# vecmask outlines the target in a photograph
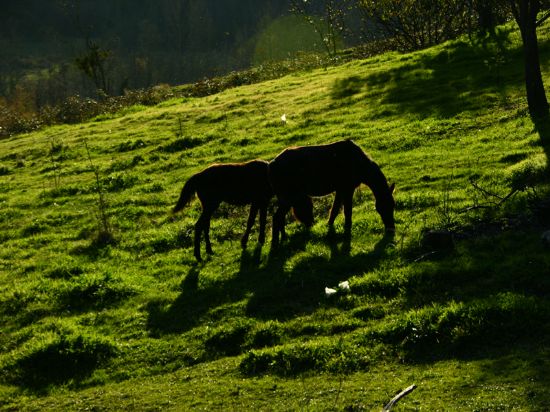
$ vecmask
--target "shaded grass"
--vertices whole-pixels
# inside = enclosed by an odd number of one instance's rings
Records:
[[[36,133],[2,140],[1,210],[0,292],[0,394],[7,408],[77,409],[80,401],[99,409],[149,408],[241,410],[378,410],[398,390],[415,382],[422,388],[403,404],[407,408],[470,410],[545,410],[549,407],[548,362],[541,360],[548,351],[550,260],[539,238],[544,225],[547,161],[540,139],[546,129],[529,121],[523,96],[517,33],[503,30],[498,39],[472,42],[464,39],[405,56],[394,53],[312,72],[299,72],[282,79],[241,87],[200,99],[185,99],[73,126],[52,127]],[[213,162],[270,159],[287,146],[324,143],[350,137],[371,154],[396,188],[396,236],[385,236],[369,190],[364,188],[354,194],[352,240],[343,236],[343,216],[337,218],[334,232],[325,227],[332,196],[314,200],[316,224],[309,230],[289,221],[289,238],[276,253],[251,241],[246,251],[239,247],[248,209],[223,205],[213,218],[211,232],[215,254],[200,265],[192,256],[193,226],[201,211],[197,200],[176,217],[169,215],[183,184],[192,175]],[[99,245],[95,240],[95,178],[87,163],[83,141],[93,142],[90,148],[105,191],[107,208],[116,242]],[[441,253],[423,242],[424,233],[434,228],[450,230],[454,247]],[[470,182],[502,197],[515,187],[520,192],[500,209],[479,208],[489,201]],[[326,297],[325,288],[332,287],[349,280],[350,289]]]

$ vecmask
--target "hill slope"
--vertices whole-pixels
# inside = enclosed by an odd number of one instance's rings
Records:
[[[550,409],[549,371],[550,257],[539,240],[545,215],[541,189],[527,188],[496,208],[491,206],[516,186],[525,189],[533,178],[546,171],[546,153],[529,118],[524,100],[520,53],[516,33],[501,33],[506,43],[457,41],[411,55],[395,53],[231,90],[202,99],[172,100],[151,108],[135,106],[116,116],[98,118],[80,125],[55,127],[1,141],[0,322],[0,402],[5,409],[102,409],[377,410],[399,390],[415,382],[420,388],[402,402],[404,407],[433,410]],[[210,163],[272,158],[287,146],[322,143],[352,138],[377,161],[390,181],[397,183],[396,237],[387,239],[367,188],[356,191],[351,245],[341,237],[343,217],[337,218],[336,236],[328,236],[325,223],[332,198],[315,199],[316,223],[309,233],[296,223],[289,224],[290,238],[277,255],[251,241],[247,250],[239,249],[247,209],[222,205],[211,225],[215,255],[203,264],[194,263],[191,232],[201,209],[197,201],[174,218],[169,214],[186,179]],[[446,251],[423,234],[427,229],[444,229],[455,238]],[[348,279],[351,289],[327,298],[324,290]],[[543,62],[550,57],[547,43],[542,43]],[[99,236],[98,229],[109,229],[109,236]]]

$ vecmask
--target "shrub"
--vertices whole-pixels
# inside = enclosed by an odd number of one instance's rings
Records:
[[[209,338],[205,342],[206,348],[218,354],[230,356],[238,355],[241,351],[247,334],[251,327],[248,322],[241,320],[237,320],[235,325],[225,325],[215,330]]]
[[[162,147],[159,149],[165,152],[172,153],[181,151],[193,148],[200,145],[204,143],[201,138],[187,137],[182,137],[176,139],[170,143]]]
[[[369,338],[392,344],[402,349],[407,357],[440,356],[446,354],[456,355],[457,351],[465,351],[489,345],[493,346],[500,343],[510,344],[517,340],[534,338],[533,331],[544,329],[540,325],[547,325],[550,319],[550,306],[540,299],[512,293],[502,293],[497,295],[462,303],[454,302],[446,306],[436,305],[409,312],[386,323],[369,334]]]
[[[21,385],[38,388],[53,384],[59,384],[74,379],[79,380],[87,376],[96,368],[117,353],[116,345],[105,338],[87,333],[81,330],[55,324],[46,326],[46,330],[32,336],[19,348],[11,352],[3,361],[3,375],[6,380]]]
[[[302,344],[281,346],[263,350],[252,350],[244,357],[239,366],[241,372],[246,375],[251,376],[260,374],[271,373],[282,376],[293,376],[312,371],[325,371],[333,373],[348,373],[367,368],[370,361],[370,356],[367,350],[354,342],[344,343],[340,340],[335,342],[333,337],[331,340],[315,341]]]
[[[274,346],[279,344],[282,340],[284,333],[282,325],[279,322],[271,321],[263,324],[252,329],[249,333],[246,341],[245,346],[255,348],[260,348]]]
[[[73,277],[70,282],[65,283],[65,286],[61,288],[58,294],[59,305],[64,309],[69,310],[74,310],[97,309],[107,307],[117,303],[121,300],[134,294],[134,290],[123,283],[121,279],[110,274],[85,274]]]
[[[511,188],[517,190],[525,190],[526,188],[533,187],[541,183],[549,183],[549,169],[545,154],[539,154],[539,155],[523,161],[509,168],[509,180]]]
[[[51,269],[46,272],[46,276],[53,279],[69,279],[75,276],[81,275],[84,273],[84,269],[73,260],[71,259],[62,259],[57,261]]]
[[[4,176],[10,174],[11,172],[11,171],[7,166],[1,165],[0,166],[0,176]]]
[[[145,142],[141,139],[137,139],[137,140],[130,141],[130,140],[119,144],[116,149],[119,152],[126,152],[135,150],[146,146]]]
[[[106,191],[113,192],[117,192],[133,187],[137,183],[139,179],[137,176],[124,173],[107,176],[103,181],[102,185]]]

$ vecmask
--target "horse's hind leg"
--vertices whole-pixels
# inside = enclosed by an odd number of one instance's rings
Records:
[[[351,236],[352,220],[352,202],[354,190],[347,192],[342,196],[343,200],[345,221],[344,228],[345,235]]]
[[[265,241],[265,230],[267,218],[267,205],[261,205],[259,210],[260,214],[260,220],[259,235],[258,242],[262,245]]]
[[[204,211],[203,211],[200,216],[195,225],[194,234],[194,255],[198,262],[202,261],[201,255],[200,252],[200,246],[201,236],[203,231],[205,219],[204,215]]]
[[[209,234],[210,230],[211,217],[217,206],[205,210],[206,214],[205,219],[204,229],[206,246],[206,253],[210,255],[214,254],[213,253]]]
[[[258,207],[254,202],[251,206],[248,219],[247,222],[247,226],[244,234],[241,240],[241,244],[242,248],[246,248],[246,247],[251,230],[252,227],[256,218],[257,213],[258,211]]]

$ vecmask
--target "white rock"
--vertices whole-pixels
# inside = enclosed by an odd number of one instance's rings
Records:
[[[325,287],[325,294],[328,298],[329,297],[337,293],[337,290],[336,290],[332,288]]]

